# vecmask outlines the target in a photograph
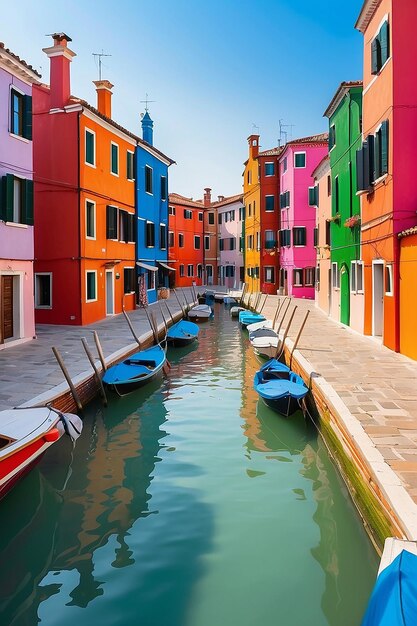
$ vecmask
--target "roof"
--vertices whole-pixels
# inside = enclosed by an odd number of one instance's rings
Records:
[[[417,226],[414,226],[398,233],[398,237],[400,238],[411,235],[417,234]]]
[[[340,103],[349,90],[353,88],[358,88],[363,86],[363,82],[361,80],[357,81],[349,81],[341,82],[330,103],[322,116],[331,117],[338,107]]]
[[[330,169],[330,158],[329,153],[327,153],[318,164],[313,171],[311,175],[314,178],[318,177],[320,171],[321,176],[326,170],[326,169]],[[321,173],[320,170],[324,170]]]
[[[195,201],[191,198],[186,197],[176,193],[169,193],[169,203],[181,205],[189,207],[194,208],[204,209],[204,204],[200,201]]]
[[[235,196],[226,197],[222,200],[221,201],[213,202],[211,206],[218,208],[225,205],[240,201],[243,202],[243,193],[239,193],[241,194],[233,195]]]
[[[309,136],[292,140],[287,142],[285,147],[290,145],[301,144],[328,143],[328,132],[318,134]]]
[[[258,153],[258,157],[267,156],[278,156],[283,152],[284,148],[284,146],[279,146],[277,147],[263,151]]]
[[[4,43],[0,41],[0,54],[5,53],[12,60],[19,64],[34,75],[32,80],[36,80],[35,76],[36,77],[41,78],[41,74],[36,70],[29,64],[24,60],[10,50],[10,49],[6,48]]]
[[[370,22],[376,10],[380,4],[382,0],[364,0],[362,8],[355,24],[355,28],[361,32],[364,33]]]

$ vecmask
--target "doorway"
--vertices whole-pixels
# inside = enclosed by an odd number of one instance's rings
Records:
[[[1,276],[0,321],[0,341],[3,342],[14,337],[14,317],[13,276],[9,275],[5,275]]]
[[[114,315],[114,283],[113,270],[106,270],[106,315]]]
[[[383,336],[383,324],[384,302],[384,261],[373,261],[372,266],[372,336]]]
[[[349,271],[347,265],[343,262],[341,269],[340,285],[341,291],[340,321],[342,323],[349,326],[350,320],[350,282]]]

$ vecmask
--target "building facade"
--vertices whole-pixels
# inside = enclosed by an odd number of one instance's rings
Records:
[[[217,284],[219,276],[219,268],[218,219],[217,207],[212,203],[211,194],[211,188],[205,188],[203,200],[204,208],[204,246],[203,251],[204,255],[203,262],[203,282],[207,285]]]
[[[316,226],[314,236],[314,243],[316,248],[315,301],[316,306],[322,310],[325,314],[330,314],[331,282],[330,236],[330,222],[332,210],[331,199],[331,182],[330,161],[328,153],[320,162],[312,173],[314,181],[314,187],[311,188],[309,201],[316,206]]]
[[[40,75],[28,64],[0,43],[0,219],[0,349],[34,338],[35,333],[34,318],[33,273],[34,249],[33,171],[32,112],[32,88],[40,79]]]
[[[203,273],[205,247],[210,248],[210,241],[204,237],[204,214],[205,208],[203,202],[194,200],[175,193],[169,193],[169,224],[168,247],[168,258],[169,264],[175,271],[169,272],[170,287],[179,287],[190,286],[194,283],[198,286],[204,284]]]
[[[244,274],[243,247],[243,231],[244,215],[243,194],[227,197],[219,196],[218,201],[212,205],[217,209],[218,217],[219,233],[218,237],[219,249],[219,261],[218,284],[231,288],[238,288],[241,283],[245,281]]]
[[[360,200],[356,187],[356,151],[361,148],[362,136],[362,81],[341,83],[324,114],[329,120],[329,152],[331,172],[332,210],[330,221],[331,261],[332,276],[331,287],[331,302],[330,315],[335,319],[363,333],[363,263],[361,259],[360,234],[361,214]]]
[[[280,251],[280,280],[279,287],[281,294],[312,299],[315,299],[315,280],[316,252],[314,244],[314,233],[316,218],[314,204],[310,204],[309,189],[315,185],[312,173],[328,151],[328,137],[327,133],[316,135],[298,139],[288,142],[279,158],[280,178],[280,209],[281,213],[279,237]]]
[[[261,248],[260,203],[261,199],[260,192],[259,169],[258,161],[259,147],[259,135],[251,135],[248,137],[249,153],[248,159],[245,163],[245,168],[243,174],[243,193],[245,210],[244,235],[244,251],[245,273],[245,281],[248,286],[248,293],[259,292],[261,287],[260,274],[261,256],[260,252]]]

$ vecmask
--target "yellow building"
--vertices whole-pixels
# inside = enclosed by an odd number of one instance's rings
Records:
[[[245,164],[243,188],[244,194],[245,215],[244,244],[245,281],[248,285],[248,291],[251,293],[260,291],[260,257],[261,241],[260,208],[260,187],[258,163],[259,143],[259,135],[250,135],[248,138],[249,150],[249,157]]]

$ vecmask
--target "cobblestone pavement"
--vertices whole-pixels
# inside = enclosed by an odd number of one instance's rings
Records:
[[[294,340],[307,309],[310,314],[297,348],[318,373],[322,375],[338,394],[350,411],[358,420],[387,463],[400,478],[411,498],[417,503],[417,362],[390,350],[373,338],[365,337],[330,319],[311,301],[294,299],[293,303],[298,306],[289,334],[290,338]],[[263,312],[268,318],[273,317],[279,298],[272,296],[268,300]]]

